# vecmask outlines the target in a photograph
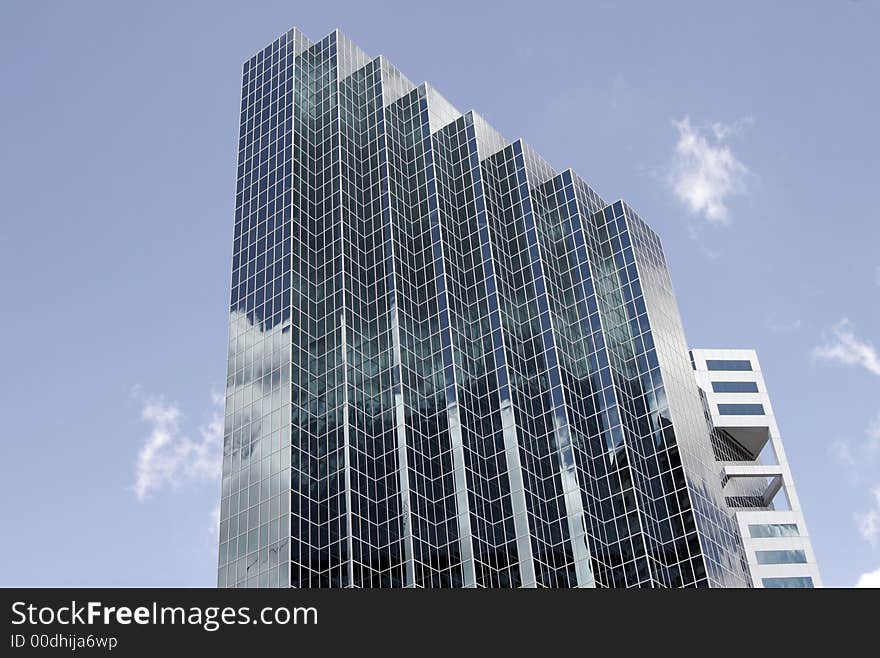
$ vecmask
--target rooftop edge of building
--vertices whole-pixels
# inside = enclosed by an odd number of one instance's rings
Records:
[[[387,81],[390,92],[382,101],[387,106],[417,89],[423,89],[428,100],[430,132],[434,133],[463,116],[472,115],[477,139],[479,158],[483,160],[514,144],[519,143],[524,156],[529,184],[535,186],[541,185],[568,171],[573,180],[582,185],[587,196],[591,196],[604,208],[620,202],[655,235],[654,231],[645,223],[626,201],[620,198],[607,202],[571,167],[557,169],[551,165],[522,137],[511,140],[502,135],[485,117],[473,109],[463,112],[459,110],[428,81],[415,84],[383,53],[372,58],[339,28],[335,28],[317,41],[313,41],[299,28],[294,26],[273,40],[266,46],[245,60],[242,70],[247,71],[251,66],[285,46],[293,45],[292,54],[298,56],[313,48],[320,47],[329,42],[337,44],[337,57],[340,50],[344,50],[343,63],[338,70],[340,79],[346,78],[366,66],[375,65],[383,72],[383,93]]]

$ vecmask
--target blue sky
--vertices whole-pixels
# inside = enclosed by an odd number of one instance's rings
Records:
[[[3,148],[0,152],[0,270],[3,286],[0,468],[4,541],[0,543],[0,585],[211,586],[215,581],[214,517],[217,498],[218,395],[224,380],[240,71],[243,60],[295,24],[315,39],[338,27],[370,54],[384,54],[414,81],[428,80],[462,110],[475,108],[509,138],[523,137],[557,168],[572,167],[608,200],[624,196],[663,238],[689,341],[695,347],[752,347],[758,350],[824,579],[828,585],[880,584],[880,228],[877,204],[880,98],[880,5],[876,2],[572,2],[508,3],[236,2],[74,3],[9,0],[0,7]]]

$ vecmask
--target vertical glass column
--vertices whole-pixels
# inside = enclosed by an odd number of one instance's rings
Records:
[[[345,347],[346,343],[344,273],[341,234],[340,146],[336,33],[332,34],[297,57],[295,109],[295,140],[293,158],[297,168],[292,183],[296,237],[294,255],[298,295],[292,339],[294,372],[291,380],[293,421],[291,427],[291,585],[297,587],[335,587],[350,585],[350,543],[346,453],[347,449]]]
[[[222,485],[218,585],[222,587],[286,587],[289,581],[289,553],[288,538],[290,459],[290,394],[292,306],[296,292],[293,282],[292,242],[294,233],[291,189],[295,78],[295,56],[311,44],[298,30],[291,30],[245,63],[243,70],[231,290]]]
[[[658,432],[654,442],[660,465],[670,469],[674,485],[680,487],[686,483],[696,527],[686,527],[691,566],[699,585],[701,562],[706,585],[714,587],[746,587],[749,582],[744,551],[734,516],[727,508],[710,441],[711,425],[705,416],[698,388],[694,385],[693,370],[677,304],[659,238],[626,203],[620,202],[604,211],[613,211],[616,223],[625,225],[644,300],[644,312],[650,323],[656,355],[656,364],[662,375],[668,408],[657,413],[668,418],[666,436]],[[650,344],[645,343],[643,355],[651,362]],[[678,452],[667,450],[674,436]],[[671,528],[671,532],[680,534],[685,528]],[[637,305],[640,299],[634,295],[634,301]],[[667,510],[673,504],[667,499]]]
[[[395,358],[393,332],[395,323],[393,261],[391,254],[390,215],[387,179],[387,153],[385,144],[380,60],[374,60],[340,82],[341,162],[346,325],[346,381],[349,436],[349,498],[351,502],[352,584],[359,587],[402,587],[406,582],[404,547],[403,497],[399,479],[398,422],[394,387],[399,386],[399,358]]]
[[[548,349],[547,334],[550,330],[540,249],[535,232],[531,195],[526,175],[521,142],[516,142],[482,161],[488,221],[494,251],[507,365],[510,373],[513,414],[515,420],[535,578],[531,583],[523,581],[523,586],[573,586],[577,579],[561,476],[556,429],[559,418],[556,413],[564,403],[558,384],[555,353]]]
[[[520,475],[513,417],[507,432],[515,459],[512,473],[509,468],[502,406],[506,400],[508,413],[510,404],[492,256],[488,233],[473,115],[468,113],[433,134],[439,217],[443,238],[443,261],[449,310],[453,360],[474,557],[475,585],[481,587],[508,587],[521,585],[521,573],[533,571],[522,485],[511,487],[510,476],[516,480]],[[519,555],[527,559],[524,570]]]
[[[437,277],[435,244],[437,215],[435,195],[436,185],[433,174],[426,90],[421,86],[386,106],[386,121],[395,285],[400,340],[402,388],[405,412],[405,427],[413,559],[414,585],[420,587],[462,586],[466,583],[463,545],[460,520],[468,512],[460,510],[451,434],[447,379],[443,326],[447,325],[448,311],[440,303],[445,302],[443,277]]]

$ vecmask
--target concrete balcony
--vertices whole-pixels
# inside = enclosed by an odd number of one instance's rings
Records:
[[[764,416],[753,417],[749,416],[733,416],[713,415],[712,420],[715,427],[724,430],[755,458],[760,454],[770,439],[770,426],[768,418]]]
[[[764,506],[769,506],[783,485],[783,470],[781,466],[775,465],[740,463],[728,463],[723,466],[722,473],[722,483],[725,487],[733,479],[762,479],[766,484],[760,495],[764,502]]]

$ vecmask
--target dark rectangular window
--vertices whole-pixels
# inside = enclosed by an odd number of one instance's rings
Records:
[[[762,404],[719,404],[718,407],[720,415],[764,415],[765,412]]]
[[[750,360],[707,360],[706,362],[708,370],[713,371],[752,371],[752,366]]]
[[[713,381],[712,384],[713,392],[718,393],[758,393],[758,388],[757,383],[752,381],[744,381],[740,382],[736,381]]]
[[[812,577],[777,577],[775,578],[763,578],[762,583],[765,588],[814,588]]]
[[[769,524],[749,524],[749,534],[753,538],[793,537],[794,536],[799,536],[798,525],[791,523],[773,523]]]
[[[755,552],[758,564],[763,565],[790,564],[802,564],[807,562],[806,556],[804,550],[759,550]]]

